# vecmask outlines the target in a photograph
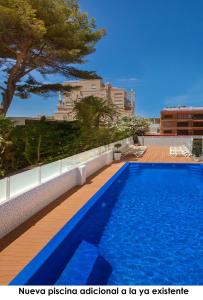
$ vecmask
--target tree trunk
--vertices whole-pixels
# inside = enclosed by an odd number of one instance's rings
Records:
[[[3,114],[5,116],[9,108],[13,98],[16,87],[16,83],[11,80],[9,80],[7,86],[5,93],[4,91],[2,105],[0,108],[0,114]]]
[[[31,45],[31,41],[26,41],[23,47],[21,52],[17,54],[16,62],[14,66],[11,68],[8,79],[7,84],[7,86],[3,94],[2,104],[0,107],[0,114],[2,114],[5,116],[11,104],[16,89],[16,85],[19,80],[24,76],[24,72],[23,71],[25,67],[26,59],[30,49]]]

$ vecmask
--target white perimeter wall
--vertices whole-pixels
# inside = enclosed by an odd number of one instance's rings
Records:
[[[87,160],[81,161],[76,165],[74,164],[75,158],[73,160],[71,169],[58,170],[58,166],[57,162],[54,163],[51,170],[55,172],[54,165],[57,171],[54,178],[47,178],[45,182],[39,181],[41,182],[36,181],[36,176],[43,175],[39,172],[39,168],[33,169],[31,173],[25,172],[18,174],[19,178],[13,176],[0,181],[0,192],[4,191],[6,196],[7,195],[11,186],[8,187],[12,181],[19,181],[23,186],[23,182],[29,184],[28,188],[23,187],[22,192],[14,194],[7,198],[0,200],[0,238],[1,238],[13,230],[63,194],[75,186],[84,184],[86,182],[86,178],[93,174],[103,167],[110,164],[113,160],[113,143],[104,147],[91,150],[96,156],[89,155],[89,151],[83,153],[81,157],[86,157]],[[129,138],[118,142],[124,147],[127,144],[133,144],[133,138]],[[27,177],[27,180],[23,181],[23,173]],[[71,164],[71,159],[68,157],[69,167]],[[33,183],[34,187],[30,184],[32,178]],[[32,176],[30,180],[27,176]],[[57,172],[61,171],[60,176]]]
[[[9,200],[10,201],[3,202],[0,207],[0,238],[4,236],[11,231],[24,222],[36,213],[38,212],[68,190],[75,186],[78,182],[78,178],[79,174],[77,168],[70,171],[35,188]]]
[[[161,136],[140,136],[139,135],[138,140],[141,145],[150,146],[168,146],[168,147],[173,146],[177,146],[186,145],[191,151],[192,149],[192,142],[194,138],[203,138],[202,136]]]

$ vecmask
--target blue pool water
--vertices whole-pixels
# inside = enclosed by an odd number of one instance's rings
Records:
[[[72,284],[145,285],[203,285],[203,165],[193,164],[140,164],[132,163],[127,165],[104,186],[87,204],[50,242],[28,266],[14,280],[11,284],[54,284],[59,285]]]
[[[131,165],[126,174],[121,180],[122,189],[119,194],[110,218],[105,228],[99,244],[100,251],[105,258],[112,266],[112,274],[108,280],[108,284],[165,285],[184,285],[203,284],[203,170],[196,167],[186,167],[178,165],[167,165],[163,166],[157,165],[145,165],[139,166],[135,165]]]

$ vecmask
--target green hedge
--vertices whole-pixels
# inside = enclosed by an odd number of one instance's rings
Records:
[[[0,164],[1,170],[0,176],[5,176],[17,171],[28,167],[51,162],[60,159],[113,142],[127,137],[126,133],[117,132],[116,130],[107,128],[90,129],[86,130],[82,129],[77,121],[71,122],[51,122],[42,120],[44,121],[32,122],[25,125],[12,128],[11,133],[5,137],[9,142],[2,152]]]

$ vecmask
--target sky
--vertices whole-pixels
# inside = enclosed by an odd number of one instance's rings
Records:
[[[136,114],[145,117],[158,117],[161,109],[167,106],[185,105],[190,106],[203,106],[203,19],[202,15],[203,7],[203,0],[197,0],[100,0],[80,0],[81,10],[88,12],[90,17],[95,17],[98,28],[105,28],[107,32],[106,36],[97,44],[95,53],[87,57],[87,62],[82,68],[96,71],[101,76],[105,82],[110,82],[114,86],[136,90]],[[15,98],[9,112],[10,116],[52,115],[56,110],[57,96],[47,98],[35,96],[28,100],[20,100]],[[64,81],[61,76],[52,76],[49,81]]]

